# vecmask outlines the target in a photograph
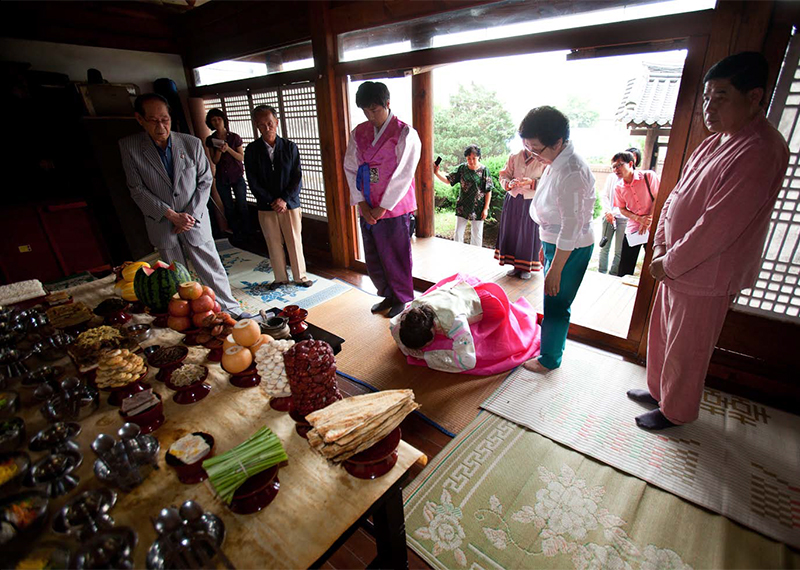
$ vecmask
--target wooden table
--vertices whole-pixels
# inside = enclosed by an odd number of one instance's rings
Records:
[[[227,374],[216,364],[205,363],[210,369],[208,382],[213,388],[203,401],[181,406],[172,401],[173,392],[154,378],[156,369],[151,368],[148,381],[163,398],[166,422],[152,434],[160,441],[159,470],[151,473],[144,483],[129,493],[120,492],[117,504],[110,513],[118,526],[130,526],[137,531],[139,540],[134,557],[135,567],[144,567],[147,552],[156,535],[151,522],[163,507],[180,505],[190,498],[222,519],[227,530],[222,549],[237,568],[298,568],[317,567],[339,547],[365,515],[372,515],[378,550],[380,567],[407,568],[402,495],[402,487],[407,471],[417,462],[427,461],[425,455],[402,440],[398,449],[398,462],[388,474],[372,481],[357,479],[311,450],[306,440],[297,435],[294,422],[285,414],[272,410],[260,388],[240,389],[229,384]],[[209,432],[215,439],[215,454],[222,453],[243,441],[263,425],[269,427],[281,440],[289,457],[288,465],[279,469],[280,490],[273,502],[258,514],[235,515],[212,491],[208,482],[192,485],[180,484],[173,469],[165,465],[164,454],[171,444],[185,434],[197,431]],[[78,471],[80,486],[68,495],[51,500],[51,513],[57,512],[68,498],[86,489],[102,486],[93,473],[94,454],[89,445],[100,432],[114,435],[123,422],[116,408],[107,405],[107,393],[101,392],[101,409],[82,422],[82,431],[77,438],[84,460]],[[46,425],[35,407],[22,410],[30,437]],[[181,337],[173,331],[154,329],[155,335],[144,344],[171,344]],[[206,349],[193,347],[186,362],[202,362]],[[58,538],[51,530],[42,537]],[[30,454],[35,462],[42,454]]]

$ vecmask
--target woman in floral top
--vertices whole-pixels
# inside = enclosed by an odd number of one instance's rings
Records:
[[[483,223],[488,214],[493,186],[492,178],[487,168],[479,162],[481,154],[480,148],[476,145],[471,145],[464,150],[466,162],[458,165],[454,171],[445,177],[440,174],[438,165],[434,165],[434,174],[443,182],[454,186],[460,183],[460,191],[456,206],[456,222],[455,241],[463,242],[467,221],[471,220],[471,245],[482,246],[483,228]]]

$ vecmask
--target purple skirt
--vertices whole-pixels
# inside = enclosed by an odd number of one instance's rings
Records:
[[[512,265],[516,269],[527,272],[540,271],[542,266],[539,260],[541,245],[538,226],[529,215],[532,199],[526,199],[520,195],[511,198],[511,194],[506,194],[501,215],[498,238],[494,256],[503,265]]]

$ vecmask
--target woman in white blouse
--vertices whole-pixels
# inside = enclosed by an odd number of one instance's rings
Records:
[[[528,361],[523,365],[530,371],[542,373],[560,367],[570,320],[571,306],[589,263],[594,241],[591,225],[595,200],[594,177],[587,162],[575,152],[573,144],[569,139],[569,119],[562,113],[549,105],[530,110],[520,125],[519,133],[526,148],[549,166],[538,183],[531,205],[531,216],[540,228],[545,279],[544,319],[542,323],[541,355]]]

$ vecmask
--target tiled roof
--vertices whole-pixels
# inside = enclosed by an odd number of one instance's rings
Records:
[[[625,124],[630,128],[670,127],[678,95],[682,70],[682,65],[668,65],[643,63],[640,73],[628,81],[625,92],[616,114],[616,120]]]

